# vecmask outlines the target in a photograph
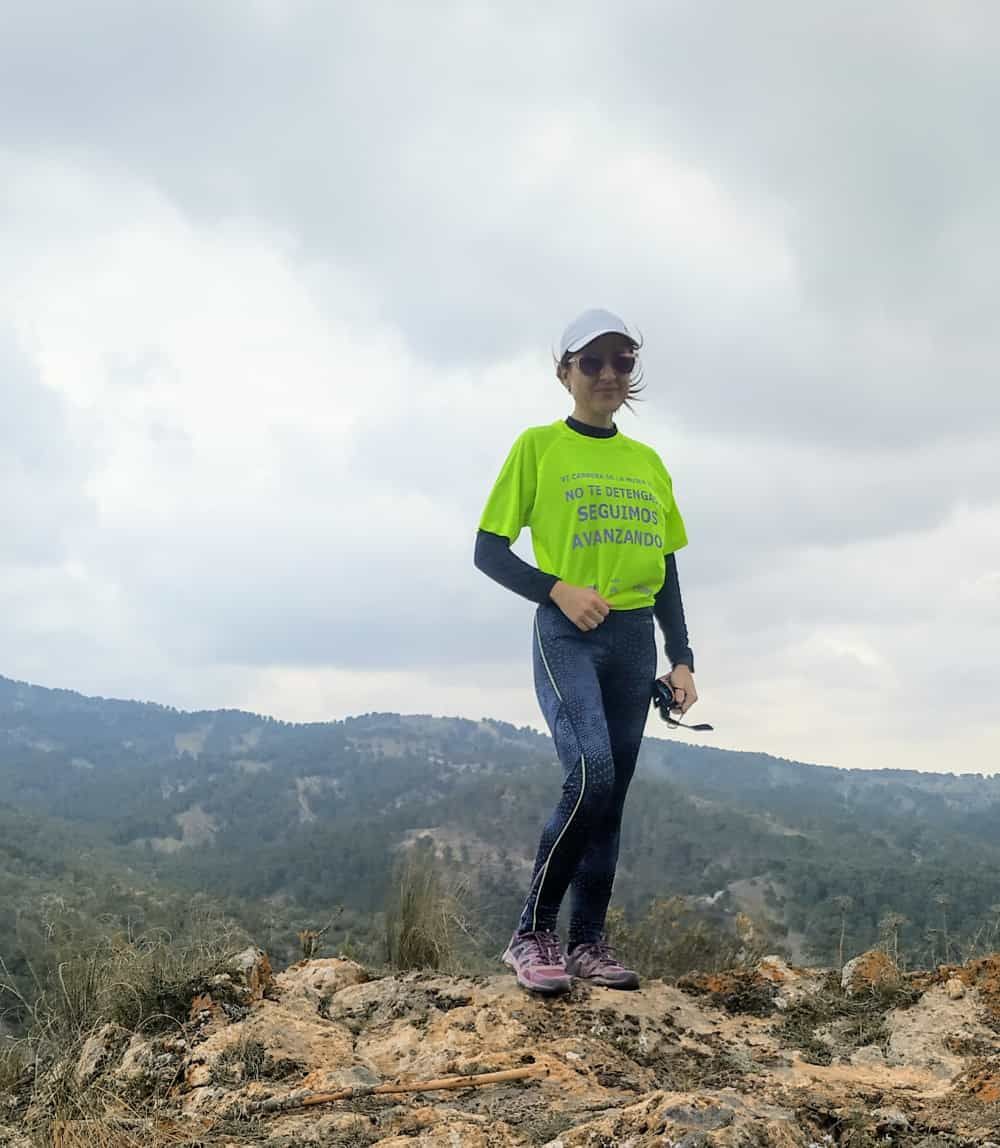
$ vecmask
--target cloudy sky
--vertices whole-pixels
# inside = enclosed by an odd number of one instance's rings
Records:
[[[470,561],[480,507],[518,431],[568,414],[549,351],[566,321],[588,305],[616,309],[645,334],[646,401],[618,424],[659,451],[672,473],[692,543],[678,560],[702,699],[693,714],[718,725],[713,744],[844,766],[992,772],[1000,768],[1000,377],[997,8],[990,0],[738,4],[719,0],[332,2],[241,0],[57,3],[5,4],[0,39],[0,674],[54,686],[196,708],[240,706],[304,721],[384,709],[541,723],[529,673],[532,606],[482,577]]]

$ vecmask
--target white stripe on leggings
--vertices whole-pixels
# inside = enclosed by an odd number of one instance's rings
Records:
[[[537,929],[537,907],[550,860],[558,845],[573,819],[582,801],[586,785],[586,760],[580,745],[582,776],[581,789],[575,806],[553,845],[541,871],[532,914],[532,932]],[[541,657],[550,682],[560,702],[564,704],[563,699],[551,671],[543,649],[537,616],[535,620],[535,632]],[[555,730],[553,730],[553,740],[555,740]]]

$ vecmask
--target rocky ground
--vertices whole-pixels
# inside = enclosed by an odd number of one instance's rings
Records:
[[[569,998],[536,999],[520,991],[510,975],[470,978],[421,973],[373,977],[349,959],[312,959],[273,977],[264,953],[242,954],[240,975],[224,976],[192,1001],[188,1021],[156,1034],[131,1034],[109,1025],[93,1035],[51,1089],[34,1080],[0,1101],[0,1145],[11,1148],[46,1142],[69,1148],[79,1145],[272,1145],[492,1148],[504,1145],[546,1145],[550,1148],[715,1148],[807,1148],[882,1145],[928,1148],[1000,1145],[1000,956],[902,977],[881,953],[865,954],[839,974],[790,967],[769,957],[751,971],[683,977],[676,986],[653,980],[631,994],[577,984]],[[377,1095],[370,1089],[387,1082],[407,1084],[519,1069],[521,1077],[477,1086]],[[317,1094],[354,1088],[350,1099],[298,1107]],[[66,1088],[82,1099],[67,1119]]]

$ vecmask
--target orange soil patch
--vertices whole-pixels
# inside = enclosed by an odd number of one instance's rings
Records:
[[[899,979],[899,972],[891,958],[881,950],[871,950],[861,956],[853,970],[850,980],[850,988],[854,991],[874,986],[895,984]]]
[[[992,1061],[968,1076],[965,1087],[968,1092],[984,1103],[994,1103],[1000,1100],[1000,1074],[997,1070],[996,1061]]]

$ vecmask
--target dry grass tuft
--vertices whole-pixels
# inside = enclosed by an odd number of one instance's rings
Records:
[[[27,1082],[29,1074],[30,1058],[29,1051],[24,1041],[0,1041],[0,1094],[15,1092]]]
[[[456,936],[467,931],[461,907],[461,891],[456,887],[447,887],[431,850],[415,847],[409,851],[397,871],[395,895],[386,912],[386,948],[389,965],[399,970],[422,969],[444,970],[454,968],[456,961]]]
[[[225,933],[212,935],[198,934],[176,944],[165,934],[125,941],[117,937],[104,940],[93,950],[59,963],[32,1009],[34,1031],[59,1044],[85,1036],[107,1022],[132,1031],[170,1028],[186,1019],[192,998],[211,987],[213,979],[232,970],[231,960],[240,947]]]
[[[86,1070],[80,1060],[89,1039],[96,1037],[112,1061],[135,1033],[151,1034],[171,1030],[184,1037],[192,999],[203,992],[239,994],[223,974],[234,973],[233,958],[246,944],[246,938],[220,918],[205,914],[189,921],[184,937],[174,938],[164,932],[134,937],[115,934],[102,937],[85,950],[67,955],[64,947],[49,960],[49,972],[35,979],[37,991],[32,1000],[22,995],[0,964],[0,991],[16,999],[27,1030],[16,1052],[0,1052],[0,1084],[16,1075],[18,1058],[35,1066],[26,1103],[25,1128],[39,1142],[69,1148],[124,1148],[191,1143],[191,1135],[163,1122],[154,1123],[131,1105],[113,1081],[105,1081],[97,1056]]]

